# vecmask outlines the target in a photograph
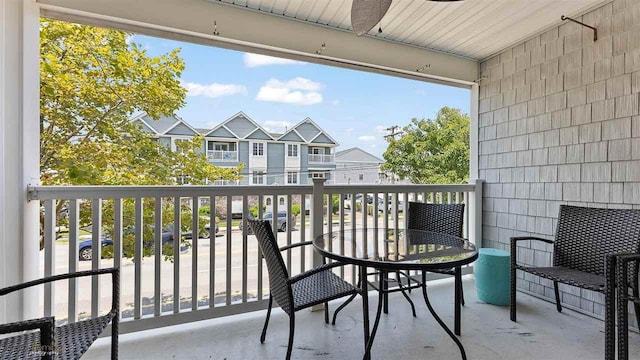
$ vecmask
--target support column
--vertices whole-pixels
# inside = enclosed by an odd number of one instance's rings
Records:
[[[34,0],[0,0],[0,194],[0,276],[0,288],[39,277],[39,201],[27,202],[27,185],[39,183],[39,7]],[[36,288],[0,298],[0,323],[34,317],[39,314],[39,305],[40,291]]]
[[[484,180],[480,179],[474,179],[469,182],[475,185],[475,192],[469,196],[469,203],[468,207],[469,213],[469,240],[476,245],[477,248],[482,247],[482,224],[483,188]]]
[[[475,179],[479,178],[479,85],[477,83],[471,86],[470,99],[470,146],[469,179]]]

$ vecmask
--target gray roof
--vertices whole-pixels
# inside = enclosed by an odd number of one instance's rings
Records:
[[[385,161],[374,155],[358,147],[355,147],[335,152],[336,161],[338,161],[342,158],[349,156],[360,156],[363,162],[367,157],[370,162],[375,162],[384,163]]]

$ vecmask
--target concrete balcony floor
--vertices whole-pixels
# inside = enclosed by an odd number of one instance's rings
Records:
[[[518,294],[518,324],[509,321],[509,308],[483,304],[476,299],[473,277],[465,277],[464,284],[467,305],[462,312],[462,340],[469,359],[604,359],[604,322],[567,309],[558,314],[554,304],[523,294]],[[259,338],[266,312],[262,311],[162,328],[120,336],[120,359],[281,359],[285,357],[288,332],[288,316],[278,308],[272,314],[265,344],[260,344]],[[399,292],[390,296],[390,313],[382,316],[372,353],[372,359],[460,359],[459,350],[428,312],[420,292],[414,291],[411,296],[417,308],[417,318],[412,317],[409,305]],[[325,325],[322,312],[299,311],[296,315],[296,330],[292,359],[361,359],[363,354],[363,332],[361,302],[359,298],[342,311],[335,326]],[[432,304],[447,324],[453,327],[453,282],[448,279],[430,283],[429,293]],[[97,340],[83,359],[105,359],[109,357],[109,338]],[[640,335],[630,332],[630,359],[640,359]],[[377,293],[370,292],[371,323],[373,323],[377,301]],[[335,309],[340,302],[332,302],[331,310]]]

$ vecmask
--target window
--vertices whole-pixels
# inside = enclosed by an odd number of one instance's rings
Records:
[[[323,179],[326,177],[325,172],[317,172],[313,171],[315,172],[310,172],[308,175],[309,178],[314,179]],[[345,176],[346,178],[346,175]]]
[[[364,179],[364,175],[363,174],[359,174],[359,181],[363,181]]]
[[[279,200],[279,204],[280,206],[284,206],[285,204],[285,199],[281,197]]]
[[[173,145],[172,147],[174,151],[179,151],[184,152],[184,149],[180,149],[179,145],[178,144],[182,142],[188,142],[192,140],[188,138],[173,138]]]
[[[208,150],[223,151],[235,151],[235,143],[226,143],[214,142],[210,141],[209,143],[208,141]]]
[[[298,157],[298,145],[296,144],[288,144],[287,147],[287,153],[288,157]]]
[[[253,174],[253,184],[258,185],[263,185],[264,183],[264,172],[260,171],[254,171]]]
[[[324,153],[324,150],[320,148],[314,147],[310,147],[308,151],[309,154],[319,155]]]
[[[272,202],[272,200],[269,196],[267,199],[266,197],[266,204],[267,206],[271,206]]]
[[[298,184],[298,173],[296,172],[287,172],[287,184]]]
[[[190,175],[177,175],[176,179],[177,183],[181,185],[185,185],[189,184]]]
[[[264,156],[264,143],[253,143],[253,153],[252,151],[253,156]]]

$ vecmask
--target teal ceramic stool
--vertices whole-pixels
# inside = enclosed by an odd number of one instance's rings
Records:
[[[474,267],[474,273],[478,299],[487,303],[496,305],[505,306],[510,304],[510,254],[503,250],[488,248],[480,248],[479,255]]]

